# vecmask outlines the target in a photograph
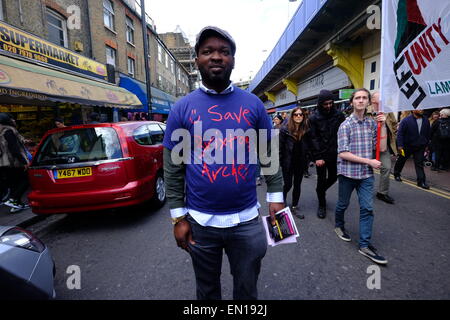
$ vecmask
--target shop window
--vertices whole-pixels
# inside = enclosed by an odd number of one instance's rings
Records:
[[[60,46],[67,47],[68,42],[67,37],[67,26],[66,19],[62,16],[52,10],[47,9],[47,20],[48,40]]]
[[[128,17],[126,17],[126,38],[128,43],[134,44],[134,23],[132,19]]]
[[[130,76],[134,78],[135,76],[135,60],[129,57],[128,58],[127,63],[128,73]]]
[[[106,46],[106,60],[107,64],[113,65],[115,68],[116,64],[116,50],[108,46]]]
[[[103,6],[104,24],[105,26],[112,30],[114,30],[114,10],[112,1],[108,0],[103,0]]]

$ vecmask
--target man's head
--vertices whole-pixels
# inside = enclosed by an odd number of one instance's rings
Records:
[[[322,112],[329,113],[333,107],[334,105],[334,98],[332,93],[328,90],[323,89],[325,90],[321,90],[318,96],[318,104],[317,106],[320,112]]]
[[[59,118],[56,118],[54,119],[55,127],[60,128],[61,128],[65,127],[64,122],[64,120],[63,119],[58,117]]]
[[[450,118],[450,109],[446,108],[448,109],[442,109],[439,113],[441,118]]]
[[[371,104],[374,112],[378,112],[379,110],[379,97],[380,95],[378,91],[377,91],[373,93],[371,99]]]
[[[415,109],[417,110],[412,110],[412,112],[413,116],[417,118],[421,118],[423,115],[423,110],[419,110]]]
[[[356,89],[352,94],[350,98],[350,103],[353,108],[354,112],[360,112],[365,111],[368,106],[371,102],[371,96],[369,91],[368,90],[364,88],[359,88],[361,89]]]
[[[233,38],[225,31],[219,28],[210,26],[202,29],[198,35],[195,50],[197,54],[196,63],[202,77],[203,82],[212,89],[225,89],[229,84],[231,72],[234,67],[234,56],[236,48]]]
[[[13,126],[13,122],[12,119],[9,114],[5,113],[0,113],[0,124],[3,125]]]
[[[94,121],[97,122],[100,120],[100,115],[98,113],[94,112],[92,112],[91,114],[90,112],[89,118],[92,123]]]
[[[281,112],[281,116],[283,120],[287,117],[287,112]]]

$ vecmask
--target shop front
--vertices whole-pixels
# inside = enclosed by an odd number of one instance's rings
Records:
[[[142,104],[135,95],[125,90],[107,82],[107,70],[105,65],[31,34],[8,24],[0,20],[0,112],[10,113],[16,121],[21,134],[29,140],[37,143],[46,131],[54,127],[54,117],[62,117],[66,125],[73,125],[87,122],[89,114],[94,111],[100,114],[100,121],[106,122],[117,120],[117,110],[125,108],[139,108]]]
[[[148,104],[146,84],[137,80],[122,74],[119,74],[120,79],[119,86],[133,93],[138,97],[142,104],[142,109],[130,110],[128,117],[129,120],[137,114],[146,113],[151,113],[151,120],[163,121],[167,118],[171,108],[175,102],[176,98],[154,87],[151,87],[151,112],[148,109]]]
[[[88,122],[90,112],[98,112],[101,116],[100,121],[108,122],[113,120],[114,109],[126,109],[140,107],[141,103],[135,95],[122,88],[113,85],[106,82],[93,80],[38,65],[14,58],[10,56],[0,55],[0,112],[10,113],[16,121],[20,132],[27,139],[35,143],[39,142],[45,132],[54,127],[54,117],[62,117],[67,125],[74,125]]]

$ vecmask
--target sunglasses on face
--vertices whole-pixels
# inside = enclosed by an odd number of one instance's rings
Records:
[[[296,117],[301,117],[299,116],[303,117],[303,114],[301,113],[294,113],[293,116]]]

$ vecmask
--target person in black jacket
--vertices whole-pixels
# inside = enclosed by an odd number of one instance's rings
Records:
[[[317,214],[319,218],[323,219],[326,215],[326,191],[337,181],[337,133],[340,125],[345,119],[344,114],[336,109],[334,103],[334,98],[331,92],[327,90],[321,90],[318,97],[318,103],[316,112],[311,116],[310,120],[312,144],[312,157],[316,164],[317,178],[317,185],[316,190],[319,204]]]
[[[281,127],[279,135],[279,143],[280,163],[284,180],[283,193],[285,204],[287,201],[287,194],[293,186],[292,203],[293,214],[303,220],[304,216],[298,212],[298,203],[300,198],[301,188],[301,184],[306,161],[307,161],[307,153],[311,143],[309,133],[309,126],[305,111],[302,108],[298,107],[292,111],[287,124]]]
[[[7,206],[11,207],[11,213],[17,212],[28,208],[29,206],[21,202],[21,198],[27,190],[29,186],[27,171],[29,163],[26,149],[24,145],[24,139],[18,132],[16,128],[15,121],[6,113],[0,113],[0,174],[6,181],[7,186],[10,188],[10,194],[9,199],[4,204]]]
[[[450,167],[450,108],[440,110],[440,118],[434,122],[431,128],[431,137],[434,147],[436,154],[434,165],[432,168],[433,171],[446,170]]]
[[[400,123],[397,136],[397,146],[400,155],[395,164],[394,169],[394,174],[395,180],[401,182],[401,172],[407,159],[412,155],[413,155],[417,179],[417,185],[422,188],[426,189],[430,188],[426,182],[426,178],[424,170],[425,150],[429,145],[431,134],[430,124],[427,118],[423,116],[423,110],[413,110],[411,115],[403,119]]]

